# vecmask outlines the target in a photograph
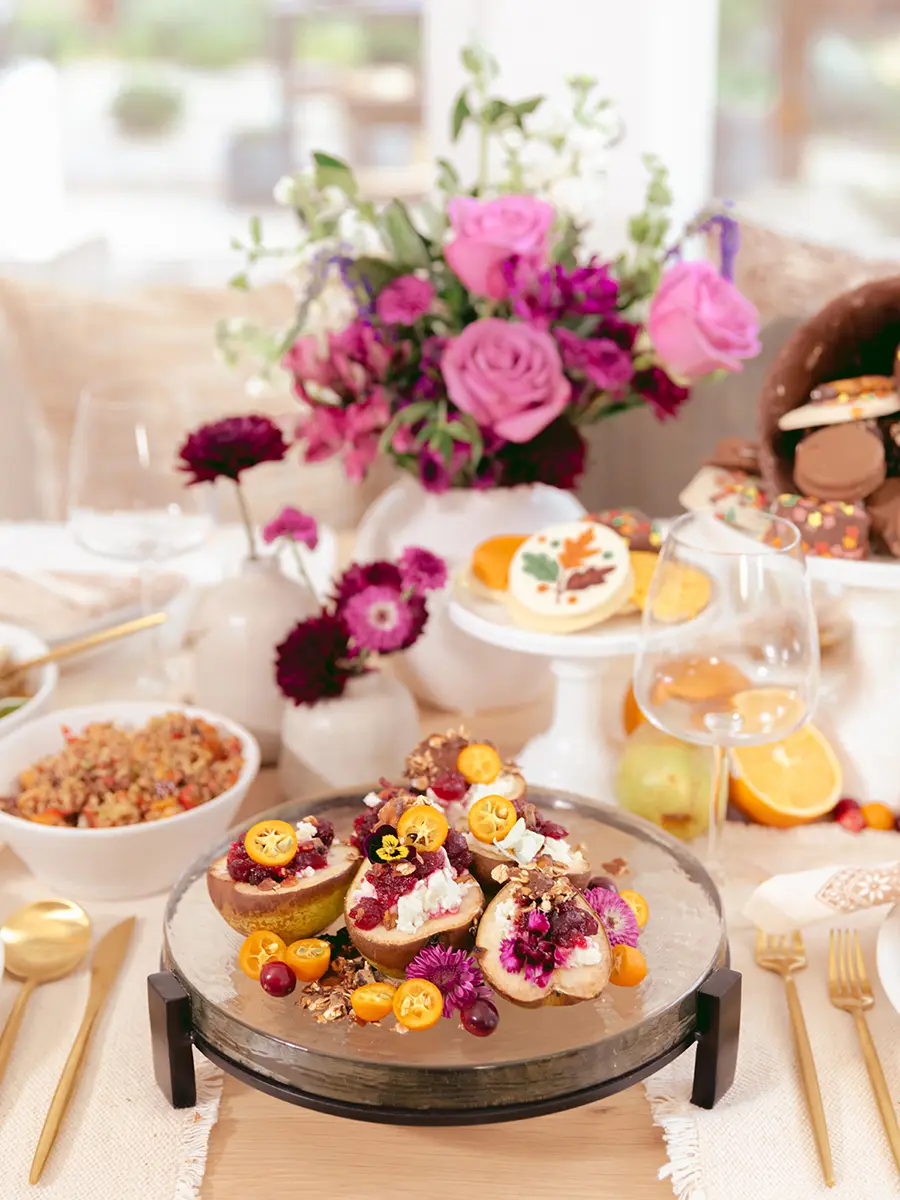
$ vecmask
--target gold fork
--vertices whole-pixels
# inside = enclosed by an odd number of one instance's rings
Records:
[[[832,1157],[822,1098],[815,1063],[793,974],[805,968],[807,962],[801,934],[795,931],[789,936],[769,936],[758,929],[756,941],[756,964],[762,968],[780,975],[783,980],[806,1102],[826,1184],[830,1187],[835,1185]]]
[[[865,966],[858,935],[854,932],[832,929],[829,940],[829,994],[832,1005],[853,1015],[859,1037],[863,1056],[889,1145],[899,1172],[900,1170],[900,1130],[891,1097],[865,1017],[865,1011],[874,1006],[874,998]]]

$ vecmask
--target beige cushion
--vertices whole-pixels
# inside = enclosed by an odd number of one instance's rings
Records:
[[[0,279],[0,320],[15,348],[20,383],[16,394],[28,397],[26,426],[37,478],[38,514],[52,520],[65,516],[67,456],[79,393],[89,384],[151,376],[185,386],[192,396],[198,422],[249,411],[293,418],[296,412],[291,395],[279,393],[250,399],[244,390],[248,370],[230,370],[215,358],[214,330],[219,318],[245,317],[268,328],[282,327],[292,319],[293,299],[288,288],[274,284],[248,292],[178,288],[154,289],[122,298],[89,297],[40,284]],[[347,483],[337,462],[308,466],[293,451],[287,463],[261,467],[246,478],[254,515],[262,522],[285,502],[297,504],[342,529],[351,526],[383,482],[374,481],[362,490]],[[0,400],[4,429],[18,406],[21,425],[23,403],[8,388]],[[230,487],[220,494],[220,517],[229,521],[237,516]],[[185,431],[172,422],[173,455]]]

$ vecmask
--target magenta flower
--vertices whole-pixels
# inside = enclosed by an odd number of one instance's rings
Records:
[[[307,415],[299,420],[296,429],[296,437],[304,442],[304,460],[313,463],[327,460],[340,452],[346,441],[346,414],[343,410],[335,406],[315,404]]]
[[[190,434],[179,450],[180,470],[192,475],[188,485],[213,482],[219,478],[227,478],[237,482],[242,472],[264,462],[282,461],[289,449],[278,425],[267,417],[258,415],[227,418],[202,426]]]
[[[435,296],[435,288],[431,282],[421,279],[414,275],[404,275],[388,283],[380,292],[375,304],[375,310],[379,319],[387,325],[404,325],[409,326],[429,311]]]
[[[294,542],[301,542],[311,551],[316,549],[319,538],[317,522],[313,517],[303,513],[294,507],[288,505],[283,508],[275,518],[262,528],[263,541],[269,545],[280,538],[286,538]]]
[[[343,609],[343,618],[355,644],[362,649],[378,653],[392,653],[408,647],[418,636],[427,618],[427,612],[419,597],[413,596],[405,599],[402,593],[388,587],[371,586],[349,599]],[[417,628],[420,619],[422,624]]]
[[[305,384],[310,383],[322,386],[330,386],[334,374],[327,354],[323,354],[319,339],[314,335],[307,335],[299,338],[283,357],[281,366],[294,377],[295,386],[301,387]]]
[[[621,944],[637,947],[640,929],[633,910],[617,893],[600,888],[593,888],[584,893],[587,902],[597,915],[605,931],[611,947]]]
[[[428,980],[440,990],[443,997],[443,1018],[451,1018],[455,1011],[462,1011],[469,1007],[478,999],[491,999],[492,993],[472,955],[462,950],[433,945],[424,947],[406,968],[406,979],[416,978]]]
[[[598,266],[593,258],[587,266],[570,269],[559,264],[537,271],[530,260],[516,257],[506,261],[502,268],[515,314],[523,319],[541,324],[545,329],[552,323],[571,316],[602,315],[612,313],[618,297],[618,283],[610,275],[608,265]]]
[[[566,370],[582,375],[601,390],[616,393],[623,393],[635,373],[630,352],[619,347],[612,339],[600,337],[590,338],[581,338],[568,329],[559,327],[554,332]]]
[[[510,974],[518,974],[524,972],[526,980],[543,988],[548,986],[551,975],[556,965],[556,948],[552,941],[535,932],[527,931],[503,940],[500,947],[499,956],[501,964]]]
[[[664,420],[668,417],[676,416],[680,409],[690,396],[689,390],[676,384],[662,368],[655,366],[637,373],[632,380],[632,390],[644,398],[659,420]]]
[[[446,564],[444,560],[427,549],[416,547],[406,547],[401,554],[398,561],[405,590],[420,594],[442,589],[446,584],[448,576]]]
[[[342,621],[335,615],[324,613],[320,616],[298,623],[276,650],[276,681],[283,694],[296,705],[313,705],[322,700],[340,697],[353,673],[347,631]]]
[[[385,587],[401,593],[403,589],[403,582],[400,568],[395,563],[382,560],[363,564],[352,563],[337,582],[334,596],[336,611],[340,614],[352,598],[369,587]]]
[[[564,375],[558,349],[551,335],[531,325],[494,318],[486,318],[471,323],[448,344],[442,359],[442,368],[450,398],[458,408],[506,441],[527,442],[539,433],[564,410],[571,397],[571,385]]]

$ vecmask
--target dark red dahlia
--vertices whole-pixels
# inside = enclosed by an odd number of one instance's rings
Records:
[[[496,486],[509,487],[539,482],[564,489],[571,489],[576,485],[586,466],[586,445],[580,433],[565,417],[559,417],[528,443],[507,443],[496,454],[493,466]]]
[[[296,705],[303,704],[313,705],[324,699],[340,697],[352,672],[348,668],[349,636],[343,622],[331,614],[323,613],[319,616],[298,623],[276,650],[276,680],[282,693]]]
[[[389,587],[399,592],[403,591],[403,582],[401,570],[395,563],[384,561],[378,561],[364,564],[353,563],[337,581],[334,594],[336,612],[340,613],[348,600],[370,587]]]
[[[289,449],[278,425],[267,417],[258,415],[227,418],[202,426],[189,435],[179,451],[181,462],[179,469],[191,475],[189,485],[212,482],[219,478],[226,478],[237,481],[243,471],[265,462],[282,461]]]
[[[636,373],[631,384],[632,390],[643,397],[659,420],[675,416],[690,396],[689,390],[676,384],[661,367],[655,366]]]

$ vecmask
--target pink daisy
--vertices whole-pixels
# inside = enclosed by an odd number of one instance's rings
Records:
[[[403,598],[402,593],[390,587],[369,586],[348,600],[343,610],[343,618],[352,637],[359,647],[374,652],[391,653],[410,645],[418,614],[412,604]]]

